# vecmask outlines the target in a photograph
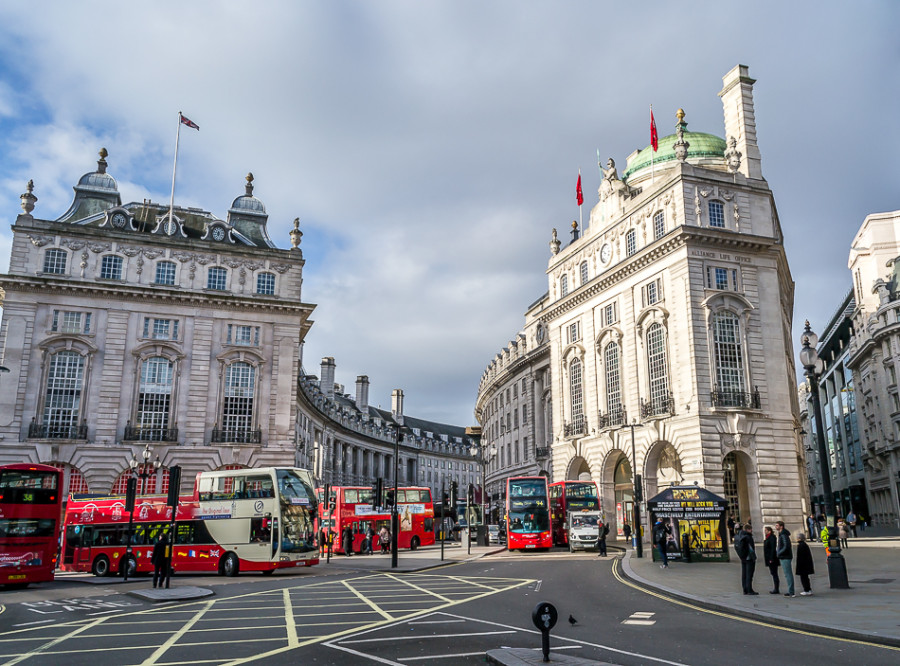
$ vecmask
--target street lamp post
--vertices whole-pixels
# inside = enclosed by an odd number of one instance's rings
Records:
[[[799,353],[799,359],[810,382],[810,393],[813,404],[821,479],[826,510],[826,521],[829,537],[827,563],[831,589],[849,589],[846,563],[841,551],[839,537],[837,533],[837,509],[831,483],[831,476],[823,427],[824,422],[820,403],[818,381],[824,367],[823,361],[819,358],[816,348],[818,337],[811,329],[807,319],[801,339],[802,348]]]
[[[635,427],[642,427],[643,424],[638,424],[634,419],[629,425],[627,422],[627,412],[624,417],[624,424],[618,429],[631,428],[632,467],[633,487],[633,533],[635,534],[636,552],[637,558],[643,558],[643,548],[642,539],[640,506],[643,499],[642,494],[642,475],[637,473],[636,445],[635,444]]]
[[[146,480],[155,475],[162,465],[158,453],[155,461],[150,465],[149,461],[151,454],[149,441],[147,442],[141,454],[144,463],[140,466],[133,453],[129,465],[134,479],[141,478],[143,490],[146,490]],[[129,516],[129,525],[127,541],[125,565],[123,571],[123,580],[127,582],[129,569],[131,564],[133,525],[134,504],[136,504],[136,499],[135,497]],[[137,495],[137,489],[135,489],[135,495]]]
[[[398,540],[399,524],[398,501],[399,448],[399,445],[401,436],[399,423],[392,426],[394,430],[394,469],[393,500],[391,508],[391,568],[398,568]]]

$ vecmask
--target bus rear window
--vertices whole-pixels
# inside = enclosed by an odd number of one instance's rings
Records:
[[[45,537],[54,536],[56,520],[50,519],[21,518],[19,519],[0,519],[0,538],[5,537]]]

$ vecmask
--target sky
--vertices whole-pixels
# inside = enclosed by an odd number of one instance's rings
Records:
[[[457,425],[475,424],[474,405],[481,375],[494,356],[523,328],[525,308],[546,292],[551,228],[565,230],[578,215],[574,187],[581,168],[587,215],[597,200],[597,151],[621,165],[632,151],[648,144],[650,103],[661,137],[674,132],[675,112],[683,106],[690,130],[723,136],[721,77],[739,62],[750,67],[763,174],[774,193],[795,288],[794,344],[807,317],[820,333],[852,285],[847,265],[850,242],[867,214],[899,209],[900,2],[774,2],[607,3],[473,0],[198,2],[0,2],[0,230],[0,270],[8,269],[11,231],[28,179],[35,180],[36,218],[55,219],[66,212],[79,176],[94,169],[102,146],[124,201],[168,202],[178,110],[201,126],[181,133],[176,203],[200,207],[223,219],[252,170],[256,194],[268,207],[268,232],[278,247],[288,248],[292,220],[299,216],[305,264],[302,301],[317,304],[303,351],[305,372],[318,375],[321,357],[335,357],[336,379],[353,395],[356,375],[369,375],[371,404],[389,408],[392,388],[404,389],[406,415]]]

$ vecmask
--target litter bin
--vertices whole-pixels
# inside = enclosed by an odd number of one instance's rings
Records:
[[[486,525],[478,525],[476,528],[476,544],[480,546],[489,546],[488,530]]]

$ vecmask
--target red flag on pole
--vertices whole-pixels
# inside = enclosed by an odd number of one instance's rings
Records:
[[[199,126],[195,123],[186,117],[181,114],[181,124],[188,126],[190,128],[195,129],[199,131]]]
[[[576,188],[576,195],[577,205],[580,206],[583,204],[583,195],[581,181],[581,175],[579,171]]]
[[[651,112],[650,137],[650,142],[654,152],[658,151],[658,136],[654,118],[651,105],[650,114]]]

